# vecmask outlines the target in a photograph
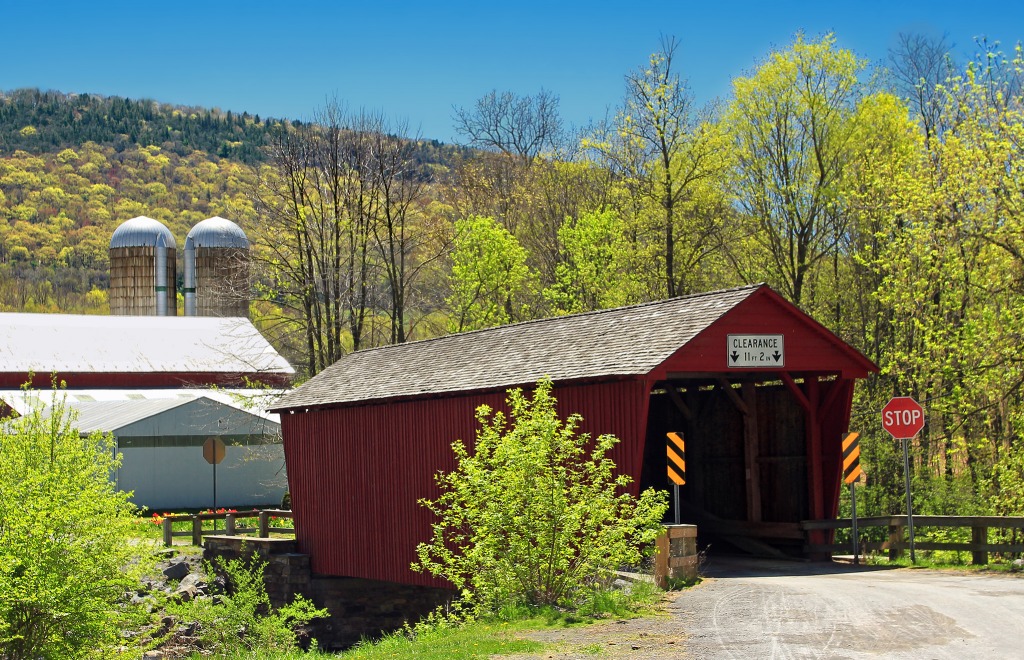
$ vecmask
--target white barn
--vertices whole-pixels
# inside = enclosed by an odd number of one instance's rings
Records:
[[[112,433],[123,461],[113,478],[120,490],[132,491],[134,504],[155,512],[191,509],[279,505],[287,487],[278,416],[263,412],[266,398],[277,393],[240,390],[86,390],[0,391],[0,400],[19,415],[37,406],[47,412],[53,409],[53,397],[60,397],[74,418],[72,425],[85,435],[93,432]],[[214,468],[203,456],[203,443],[216,436],[226,446],[224,460]]]

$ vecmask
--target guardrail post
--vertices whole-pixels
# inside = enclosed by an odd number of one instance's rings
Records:
[[[162,527],[163,541],[165,547],[169,547],[173,545],[173,522],[165,517],[161,522]]]
[[[988,527],[972,527],[972,544],[978,544],[987,545],[988,541]],[[988,551],[972,550],[972,564],[979,565],[987,565],[988,561]]]
[[[235,515],[231,513],[227,513],[225,517],[225,529],[226,535],[231,536],[236,536],[236,529]]]
[[[269,514],[266,510],[259,512],[259,538],[269,538]]]
[[[192,521],[192,544],[196,546],[202,546],[202,519],[197,515],[193,515],[191,519]]]
[[[902,541],[901,527],[896,525],[889,525],[889,560],[892,561],[899,559],[903,555],[903,551],[895,546]]]

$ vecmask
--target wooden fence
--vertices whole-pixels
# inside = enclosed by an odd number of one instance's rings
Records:
[[[203,535],[225,535],[229,536],[252,535],[268,539],[271,533],[294,534],[294,527],[284,528],[269,525],[271,518],[279,518],[292,519],[292,512],[287,510],[248,510],[235,512],[205,513],[186,515],[173,515],[164,517],[162,521],[163,541],[165,546],[172,546],[174,537],[190,537],[192,545],[201,545]],[[203,530],[203,521],[216,521],[225,520],[224,529]],[[186,531],[173,531],[173,523],[191,521],[191,529]],[[256,526],[241,524],[238,521],[250,521],[257,518]]]
[[[972,552],[972,564],[984,565],[988,563],[990,553],[1017,554],[1024,553],[1024,534],[1020,535],[1022,542],[1008,543],[989,543],[988,538],[989,529],[1007,529],[1024,531],[1024,517],[976,516],[932,516],[922,515],[913,517],[915,536],[915,549],[925,551],[946,550]],[[857,519],[858,530],[862,532],[867,527],[885,527],[888,531],[888,539],[884,541],[865,541],[861,533],[860,552],[889,552],[889,559],[896,559],[911,547],[905,533],[907,516],[881,516]],[[925,535],[918,531],[923,528],[971,529],[971,542],[938,542],[918,539]],[[851,519],[804,521],[799,526],[805,533],[818,530],[851,529]],[[825,553],[853,553],[852,542],[827,544],[809,545],[804,547],[810,554]]]

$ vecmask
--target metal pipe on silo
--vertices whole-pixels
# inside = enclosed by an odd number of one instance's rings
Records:
[[[160,236],[157,241],[155,252],[156,272],[155,286],[156,300],[156,316],[168,316],[167,275],[167,250],[164,238]]]
[[[176,279],[176,242],[169,230],[159,221],[143,216],[124,221],[113,233],[110,244],[110,307],[112,315],[176,315],[175,283]],[[163,287],[163,296],[159,295],[158,287]]]
[[[186,238],[184,254],[184,276],[183,280],[184,308],[184,316],[197,316],[196,301],[196,251],[194,239],[191,236]]]

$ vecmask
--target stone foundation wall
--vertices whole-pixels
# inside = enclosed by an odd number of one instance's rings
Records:
[[[669,579],[678,580],[693,580],[698,577],[699,559],[696,543],[697,539],[697,527],[693,525],[664,525],[664,531],[656,541],[657,553],[655,557],[655,580],[659,587],[667,588]]]
[[[399,629],[407,622],[413,623],[438,607],[452,601],[456,595],[453,591],[356,578],[312,575],[308,556],[297,552],[295,540],[215,536],[206,536],[204,540],[204,559],[209,561],[218,556],[228,559],[256,556],[265,562],[264,579],[271,602],[276,607],[286,604],[298,593],[309,599],[318,607],[325,608],[330,612],[330,618],[312,623],[310,634],[323,650],[339,650],[350,647],[364,638],[374,638]]]

